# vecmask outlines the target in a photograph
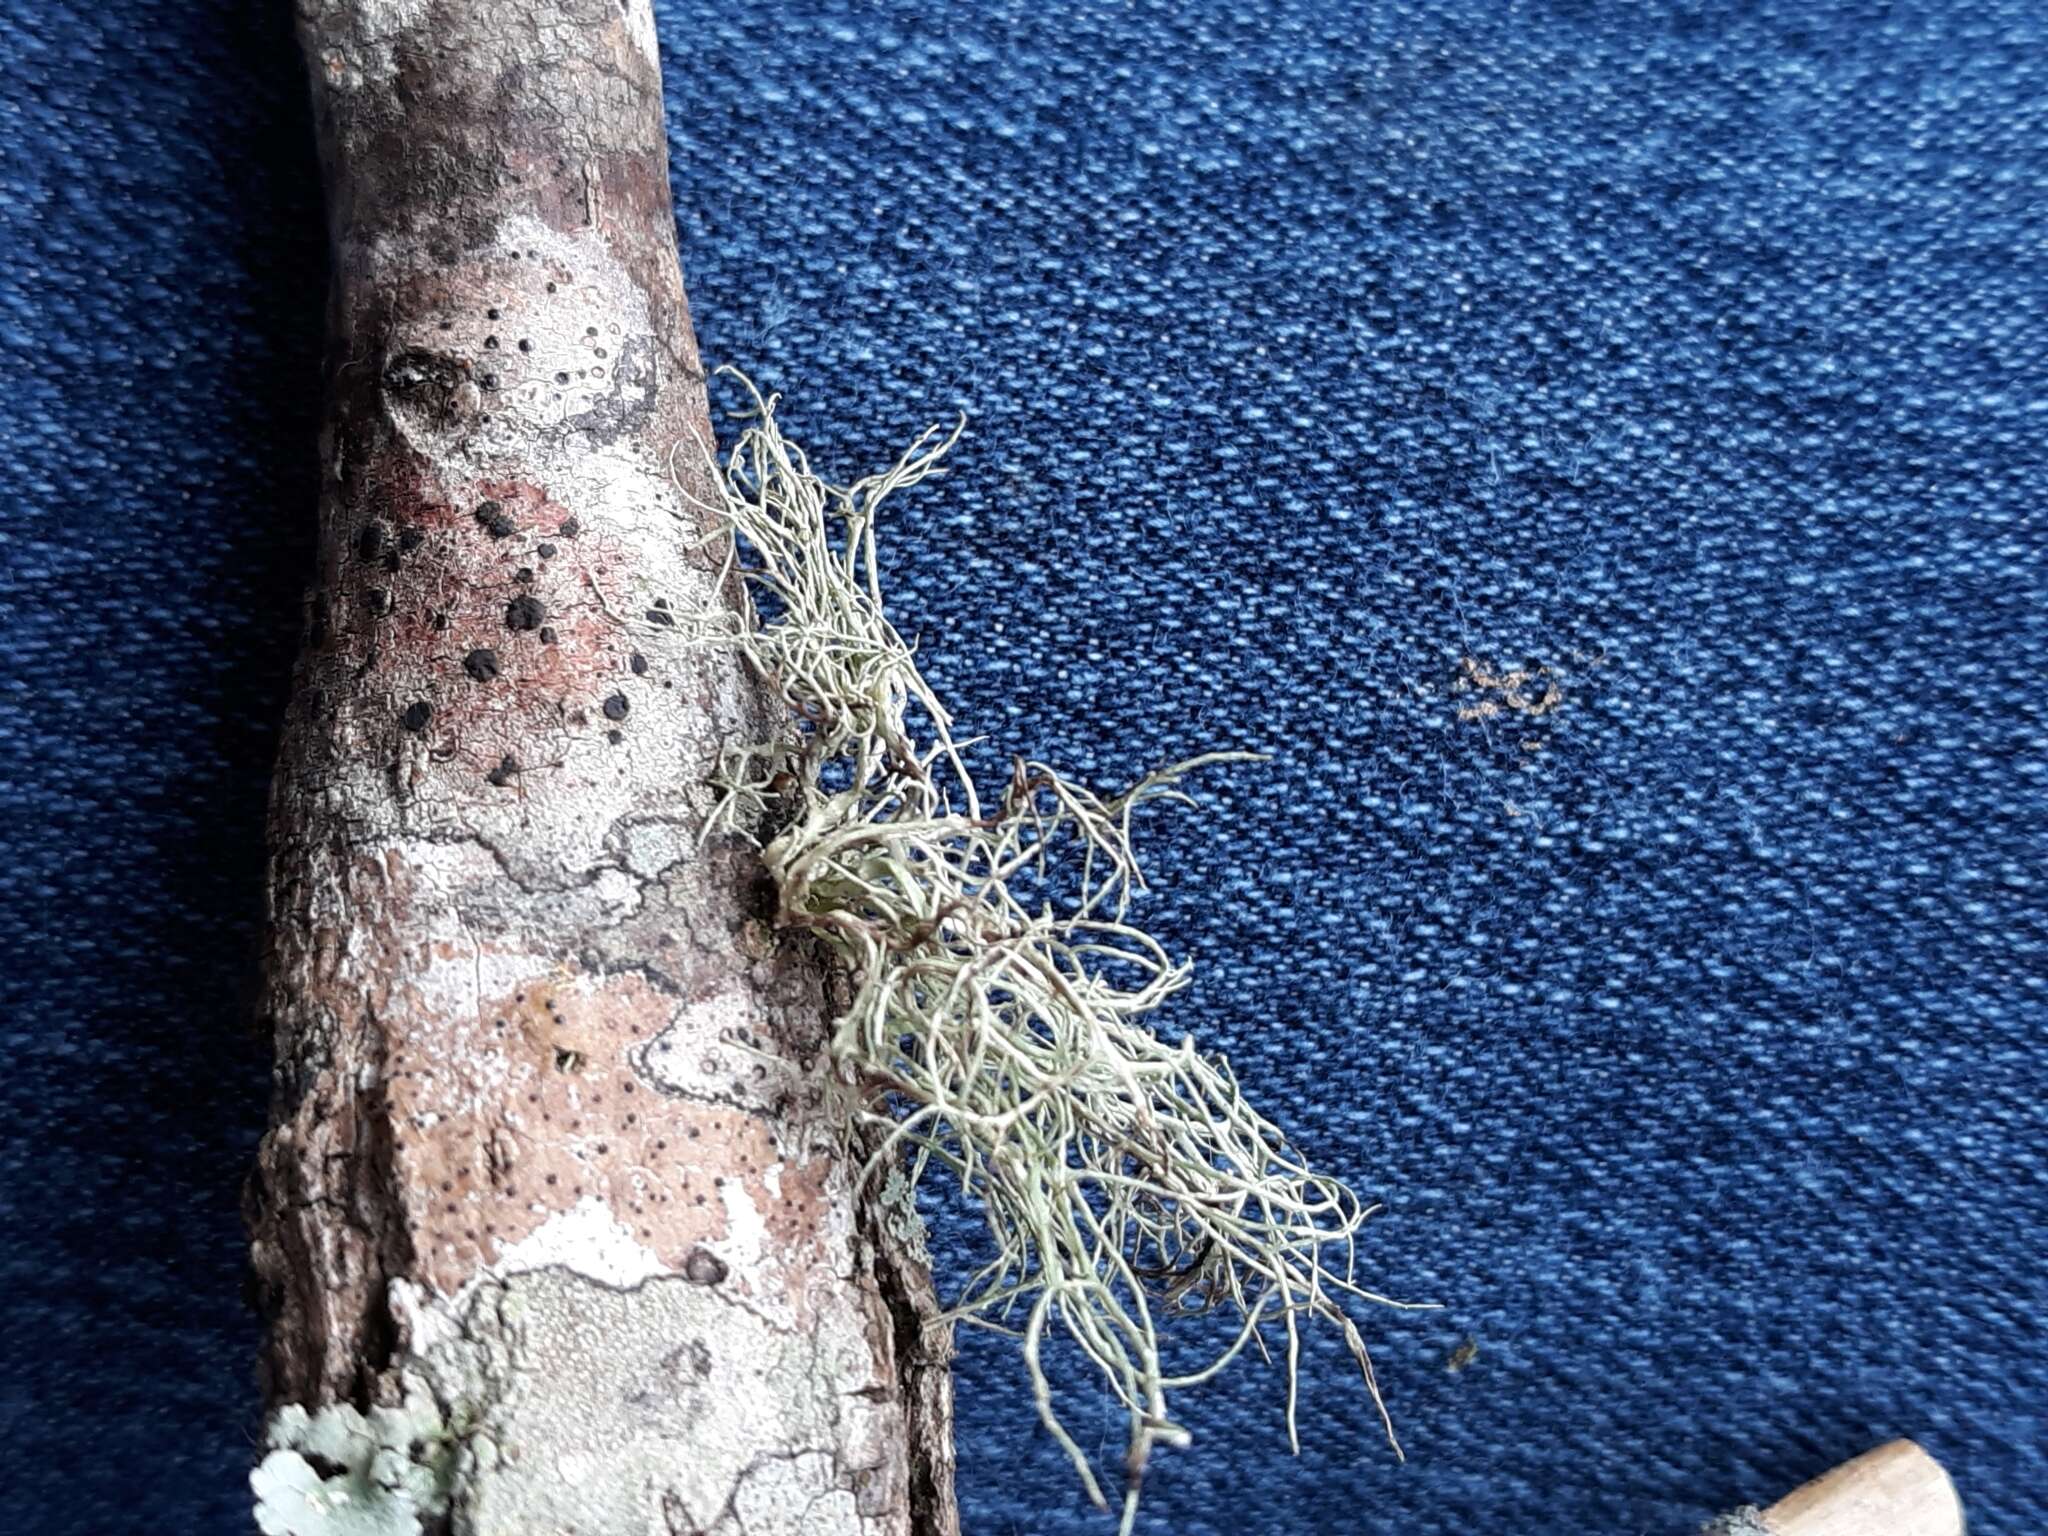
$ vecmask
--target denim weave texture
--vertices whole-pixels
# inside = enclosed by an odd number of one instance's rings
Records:
[[[1306,1335],[1300,1459],[1286,1454],[1280,1372],[1251,1358],[1177,1403],[1195,1446],[1156,1456],[1139,1528],[1150,1536],[1676,1533],[1904,1433],[1949,1465],[1983,1536],[2048,1528],[2048,910],[2043,898],[2048,360],[2048,30],[2039,5],[1360,3],[661,4],[679,237],[703,351],[785,393],[784,428],[841,479],[880,467],[926,421],[970,414],[951,475],[903,496],[881,536],[893,608],[965,731],[1110,788],[1159,762],[1218,747],[1269,751],[1142,823],[1147,922],[1198,969],[1159,1027],[1221,1051],[1311,1158],[1388,1203],[1362,1249],[1368,1282],[1441,1312],[1360,1312],[1409,1461],[1397,1464],[1331,1331]],[[324,237],[308,110],[286,6],[253,0],[17,0],[0,23],[0,840],[0,1225],[0,1526],[50,1536],[244,1531],[256,1418],[237,1197],[264,1115],[268,1062],[246,1023],[260,906],[262,805],[311,556]],[[969,1334],[958,1371],[961,1500],[967,1536],[1109,1536],[1034,1415],[1013,1344]],[[1061,1402],[1113,1468],[1125,1426],[1077,1379]],[[937,1245],[953,1270],[977,1256],[972,1217],[936,1196]]]

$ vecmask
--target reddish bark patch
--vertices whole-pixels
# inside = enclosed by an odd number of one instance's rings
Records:
[[[800,1277],[803,1254],[822,1254],[817,1225],[824,1213],[823,1162],[805,1168],[782,1162],[766,1123],[743,1110],[679,1099],[646,1082],[632,1066],[632,1052],[669,1028],[675,1002],[635,974],[589,977],[564,967],[483,1003],[480,1016],[435,1017],[421,992],[401,988],[392,1003],[406,1022],[402,1040],[393,1040],[386,1092],[396,1138],[394,1168],[404,1195],[409,1240],[424,1280],[451,1294],[551,1218],[590,1198],[598,1201],[669,1269],[680,1269],[695,1250],[729,1236],[721,1185],[738,1178],[764,1219],[779,1259]],[[467,964],[475,957],[442,945],[442,964]]]

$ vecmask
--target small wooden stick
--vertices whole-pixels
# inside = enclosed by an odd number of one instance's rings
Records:
[[[1809,1482],[1765,1510],[1739,1510],[1708,1528],[1732,1536],[1963,1536],[1965,1524],[1961,1502],[1948,1475],[1937,1461],[1912,1440],[1900,1439],[1878,1447]]]

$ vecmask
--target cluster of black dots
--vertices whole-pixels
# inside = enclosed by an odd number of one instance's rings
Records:
[[[590,353],[597,361],[591,367],[577,370],[575,378],[604,378],[610,350],[599,344],[600,332],[596,326],[585,328],[585,340],[591,343]],[[485,365],[490,359],[482,359],[476,364],[462,362],[457,365],[466,373],[474,372],[479,388],[486,393],[498,393],[503,382],[498,371]],[[497,353],[504,349],[499,334],[491,333],[484,338],[483,348],[486,353]],[[529,357],[535,349],[531,338],[521,337],[516,341],[516,351]],[[554,384],[566,387],[573,377],[568,370],[556,370],[553,375]],[[493,306],[484,311],[487,320],[498,321],[503,318],[503,309]],[[559,292],[559,283],[549,279],[545,284],[546,293],[553,294]],[[443,319],[438,328],[445,333],[455,326],[453,319]],[[513,261],[521,260],[521,252],[514,250],[508,254]],[[528,250],[523,254],[530,259],[538,259],[538,251]],[[488,424],[491,418],[489,413],[483,413],[481,419]],[[564,273],[564,277],[573,280],[573,274]]]
[[[358,537],[356,552],[365,562],[376,562],[386,571],[396,571],[401,555],[416,550],[425,538],[420,529],[408,525],[393,536],[382,522],[371,521]],[[553,645],[558,639],[544,602],[528,590],[509,599],[504,612],[505,628],[516,634],[535,633],[542,644]],[[472,517],[485,536],[495,541],[510,538],[519,531],[516,520],[501,501],[486,498],[473,509]],[[501,678],[505,663],[497,646],[478,646],[466,652],[461,669],[474,682],[487,685]],[[611,726],[606,735],[615,744],[624,739],[619,728],[631,711],[630,701],[617,690],[605,698],[600,709]],[[430,701],[417,700],[404,707],[399,720],[405,731],[419,735],[428,729],[436,713]],[[508,787],[521,770],[516,758],[508,754],[485,777],[495,787]],[[391,610],[389,592],[373,588],[365,600],[372,613],[380,617]],[[581,532],[579,520],[572,516],[560,523],[555,539],[574,539]],[[552,539],[537,543],[534,553],[543,561],[555,557],[561,547]],[[535,573],[531,567],[520,567],[514,574],[514,582],[530,587]],[[647,658],[636,652],[632,658],[632,672],[642,677],[648,672]],[[449,627],[446,613],[436,613],[432,620],[437,631]],[[316,612],[316,632],[324,626],[324,617]]]

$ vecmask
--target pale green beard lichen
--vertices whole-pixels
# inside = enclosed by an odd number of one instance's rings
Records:
[[[1299,1318],[1318,1314],[1339,1327],[1379,1405],[1369,1353],[1342,1300],[1388,1301],[1354,1281],[1355,1236],[1371,1212],[1342,1182],[1315,1172],[1244,1098],[1227,1061],[1157,1038],[1144,1022],[1189,976],[1154,937],[1125,919],[1142,879],[1130,839],[1132,812],[1150,800],[1187,800],[1179,785],[1191,770],[1243,754],[1211,754],[1158,770],[1117,796],[1095,795],[1039,762],[1018,760],[993,796],[974,783],[945,711],[883,607],[876,562],[875,521],[886,496],[935,474],[961,433],[929,429],[887,472],[835,487],[776,428],[774,404],[745,383],[755,407],[721,474],[713,514],[739,538],[730,557],[748,595],[745,612],[697,615],[707,641],[736,646],[790,713],[793,737],[727,750],[707,833],[761,834],[784,926],[820,935],[850,970],[854,997],[831,1032],[830,1054],[848,1126],[879,1130],[884,1142],[861,1176],[948,1170],[984,1214],[997,1256],[968,1280],[950,1316],[1020,1336],[1040,1415],[1100,1505],[1106,1503],[1086,1455],[1056,1415],[1040,1354],[1049,1329],[1064,1330],[1099,1370],[1131,1418],[1122,1521],[1128,1531],[1150,1447],[1187,1440],[1168,1415],[1167,1393],[1208,1378],[1276,1322],[1286,1335],[1289,1441],[1293,1441]],[[1222,1305],[1242,1319],[1230,1343],[1193,1371],[1162,1364],[1159,1325],[1174,1312]]]

